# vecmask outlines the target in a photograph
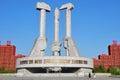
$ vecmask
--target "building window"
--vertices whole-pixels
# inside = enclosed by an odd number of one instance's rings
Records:
[[[59,63],[59,60],[50,59],[46,59],[45,58],[44,63],[50,63],[55,64]]]
[[[84,61],[84,64],[88,64],[88,61]]]
[[[60,60],[60,63],[65,64],[69,64],[70,62],[70,60],[66,60],[62,59],[64,60]]]
[[[28,61],[26,60],[22,61],[20,61],[20,65],[25,64],[27,64]]]
[[[72,64],[82,64],[83,61],[81,60],[72,60]]]
[[[33,64],[33,60],[29,60],[29,64]]]
[[[81,60],[79,60],[79,64],[82,64],[84,62]]]
[[[42,60],[35,60],[36,65],[37,64],[42,63]]]

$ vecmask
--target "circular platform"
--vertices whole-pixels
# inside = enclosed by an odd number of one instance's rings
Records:
[[[92,59],[83,57],[77,57],[63,56],[43,56],[41,57],[26,57],[17,59],[16,69],[17,68],[28,68],[33,67],[31,68],[36,67],[80,67],[89,68],[93,68],[93,63]]]

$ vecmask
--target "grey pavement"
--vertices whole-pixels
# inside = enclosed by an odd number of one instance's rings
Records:
[[[16,77],[4,76],[0,76],[0,80],[120,80],[120,76],[116,76],[106,77],[97,77],[96,79],[85,77]]]
[[[3,76],[1,77],[0,75],[0,80],[120,80],[120,76],[104,77],[97,77],[96,79],[85,77],[15,77]]]

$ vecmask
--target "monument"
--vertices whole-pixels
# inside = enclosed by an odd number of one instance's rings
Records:
[[[54,12],[54,41],[53,41],[51,46],[52,48],[52,56],[46,56],[45,54],[45,50],[47,46],[47,38],[45,34],[46,15],[47,14],[45,13],[50,11],[50,6],[47,4],[43,2],[37,2],[36,10],[40,10],[40,33],[38,37],[35,41],[34,45],[29,55],[29,56],[22,58],[17,59],[16,65],[17,71],[17,73],[20,73],[24,75],[22,76],[31,76],[31,73],[33,77],[33,75],[44,76],[66,76],[85,76],[89,74],[92,74],[93,63],[92,59],[83,57],[81,57],[78,49],[71,35],[71,11],[74,7],[75,6],[71,3],[68,3],[61,6],[60,10],[56,8]],[[59,21],[60,11],[61,10],[63,10],[66,9],[66,35],[64,38],[64,47],[66,52],[66,56],[61,56],[60,53],[61,49],[61,45],[62,45],[59,40]]]

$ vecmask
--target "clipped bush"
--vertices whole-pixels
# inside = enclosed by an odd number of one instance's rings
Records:
[[[4,68],[0,68],[0,73],[15,73],[15,70],[10,69],[4,70]]]
[[[106,73],[107,72],[103,66],[98,66],[100,67],[95,67],[93,70],[93,72],[98,73]]]
[[[15,71],[11,69],[7,69],[9,70],[5,70],[4,73],[15,73]]]
[[[4,69],[2,68],[0,68],[0,73],[4,73]]]
[[[93,72],[98,73],[111,73],[113,75],[120,75],[120,68],[116,68],[112,67],[107,70],[104,70],[106,69],[102,66],[98,66],[100,67],[95,67],[93,70]]]
[[[112,75],[120,75],[120,68],[110,68],[109,71]]]

